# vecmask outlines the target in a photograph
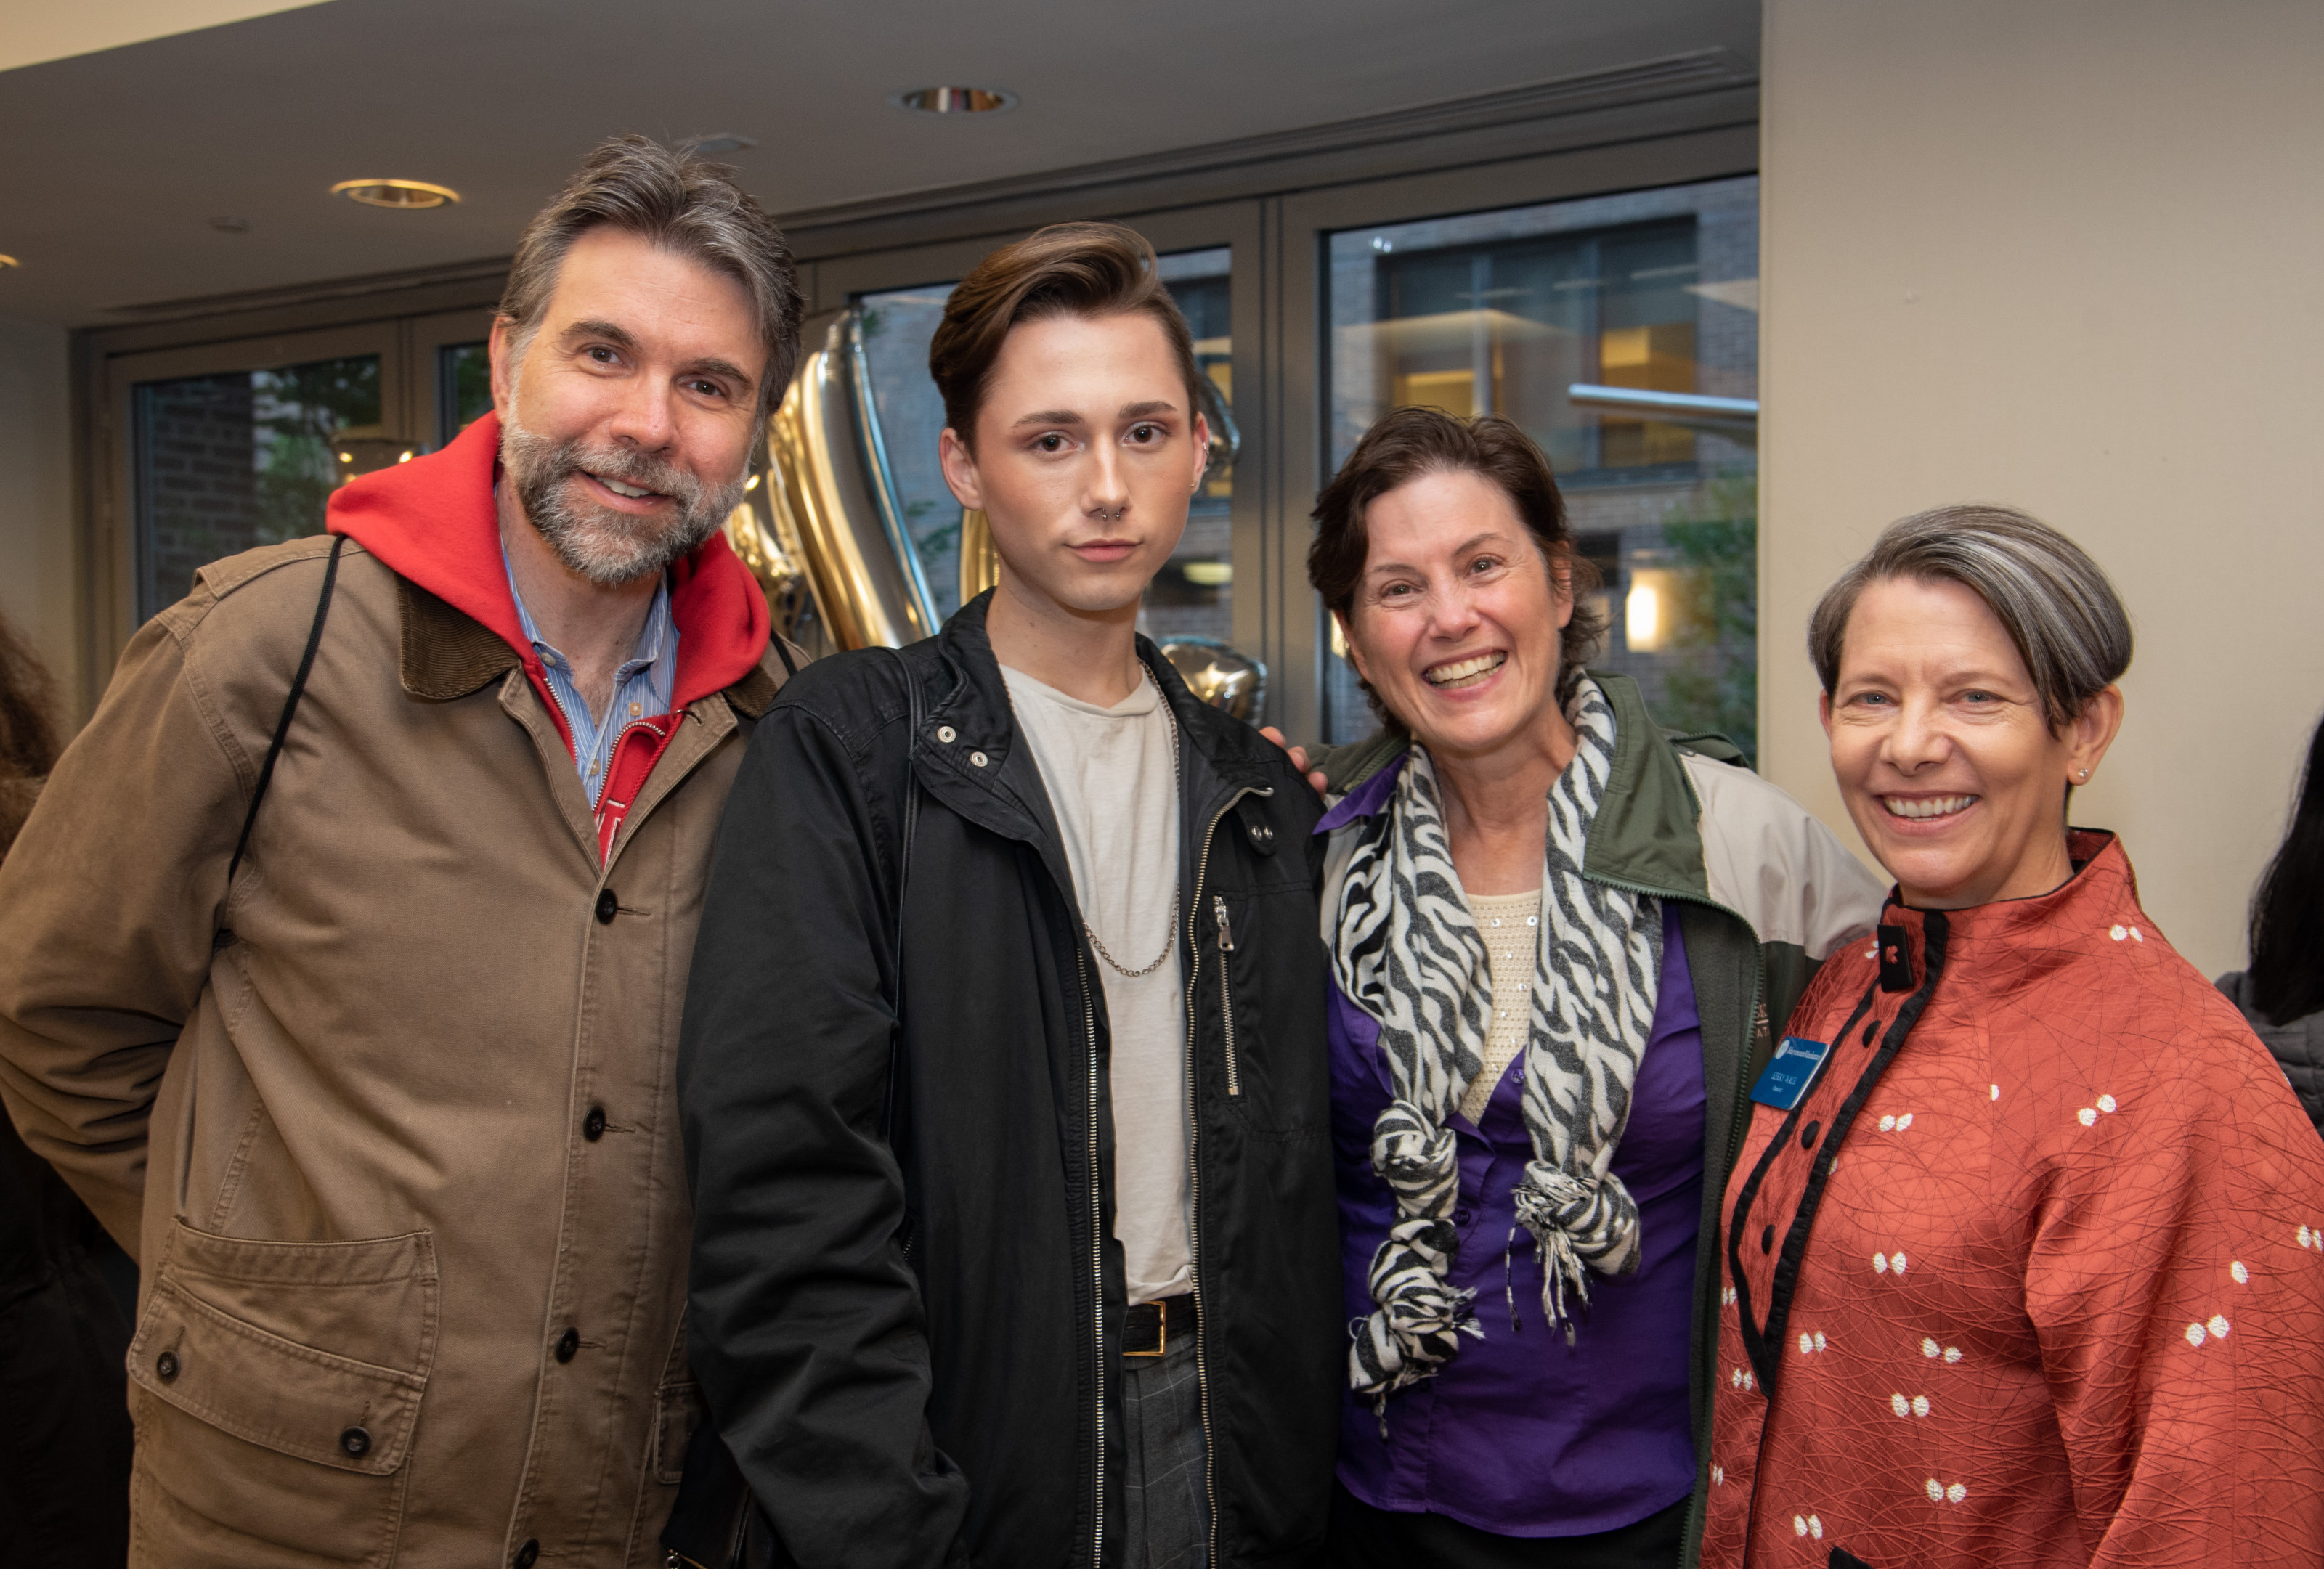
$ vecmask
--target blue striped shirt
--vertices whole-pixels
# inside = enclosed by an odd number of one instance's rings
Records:
[[[679,634],[670,614],[667,574],[659,583],[632,656],[616,669],[613,700],[605,715],[594,714],[576,686],[569,659],[543,638],[521,596],[503,549],[503,560],[521,629],[541,661],[550,691],[563,711],[572,736],[575,763],[593,808],[598,803],[613,746],[626,724],[669,713],[673,693]]]

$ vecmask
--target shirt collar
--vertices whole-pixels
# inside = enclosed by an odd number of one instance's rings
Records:
[[[632,656],[616,670],[613,685],[616,691],[640,670],[650,667],[650,684],[666,707],[675,681],[677,639],[671,614],[668,575],[665,572],[658,581],[654,596]],[[501,546],[503,564],[523,635],[547,665],[570,669],[569,659],[544,638],[519,589],[504,543]]]

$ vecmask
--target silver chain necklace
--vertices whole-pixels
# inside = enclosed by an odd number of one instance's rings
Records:
[[[1110,953],[1085,915],[1083,919],[1084,932],[1094,951],[1111,968],[1127,978],[1137,978],[1154,972],[1174,951],[1177,931],[1177,919],[1182,894],[1174,877],[1174,891],[1163,948],[1152,961],[1136,970],[1125,967]],[[1179,741],[1175,716],[1165,697],[1159,707],[1167,720],[1173,766],[1172,808],[1176,811],[1180,794],[1180,764]],[[1140,664],[1141,675],[1151,684],[1153,677]],[[1157,697],[1162,695],[1157,684]]]

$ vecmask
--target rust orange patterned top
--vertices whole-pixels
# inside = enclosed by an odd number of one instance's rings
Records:
[[[2132,867],[2112,835],[2074,831],[2075,877],[2052,895],[1941,914],[1887,905],[1878,939],[1833,954],[1794,1014],[1789,1033],[1832,1044],[1829,1059],[1792,1112],[1758,1105],[1727,1197],[1720,1363],[1702,1564],[1714,1569],[2096,1564],[2140,1569],[2324,1563],[2324,1147],[2281,1072],[2231,1005],[2163,940],[2137,903]]]

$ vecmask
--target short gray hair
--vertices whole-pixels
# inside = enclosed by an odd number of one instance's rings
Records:
[[[1808,650],[1827,697],[1836,690],[1846,625],[1861,592],[1871,583],[1901,578],[1959,583],[1978,595],[2006,630],[2036,688],[2053,734],[2082,713],[2092,698],[2120,677],[2133,656],[2133,635],[2128,615],[2105,573],[2068,537],[2022,511],[1997,505],[1969,504],[1937,508],[1901,519],[1886,528],[1871,549],[1826,592],[1812,614]]]
[[[529,224],[519,243],[498,312],[515,326],[520,355],[540,323],[572,243],[601,225],[632,234],[735,281],[750,298],[768,354],[758,402],[761,417],[779,400],[798,362],[803,304],[791,251],[777,225],[735,180],[735,170],[704,159],[689,146],[669,147],[642,136],[629,134],[607,140],[586,155],[573,179]]]

